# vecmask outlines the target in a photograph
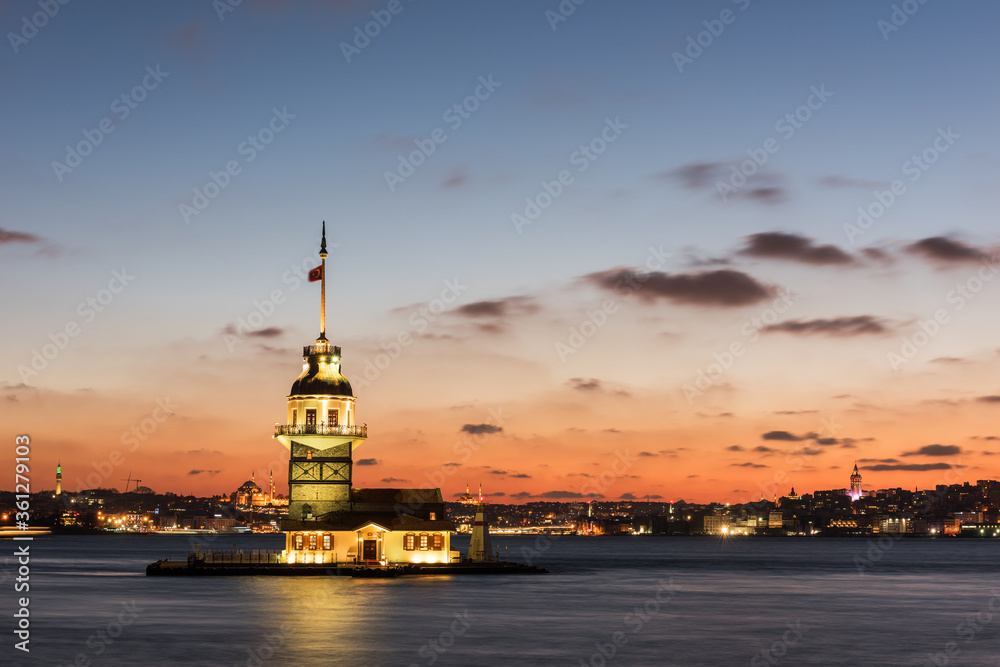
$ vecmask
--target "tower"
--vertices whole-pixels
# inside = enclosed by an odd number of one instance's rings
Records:
[[[859,472],[855,462],[853,472],[850,478],[851,486],[849,495],[852,501],[856,501],[860,499],[862,495],[862,491],[861,487],[862,483],[862,477]]]
[[[327,255],[324,221],[320,251],[321,265],[309,273],[310,281],[321,280],[320,334],[313,344],[303,348],[303,366],[287,397],[287,424],[275,424],[275,438],[289,450],[289,519],[309,521],[330,513],[352,510],[352,453],[367,437],[367,426],[355,424],[355,398],[350,384],[341,372],[341,348],[330,344],[326,336],[325,288],[326,284],[325,260]]]
[[[55,495],[57,496],[61,495],[61,486],[62,480],[61,465],[61,461],[57,463],[56,482],[56,488]]]
[[[488,525],[486,519],[486,508],[480,484],[479,501],[474,520],[473,529],[470,541],[468,556],[469,560],[473,562],[487,562],[493,560],[492,549]]]

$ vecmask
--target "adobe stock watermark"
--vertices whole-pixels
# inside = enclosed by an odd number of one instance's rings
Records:
[[[728,8],[722,10],[717,19],[709,19],[702,22],[705,29],[692,36],[687,36],[687,44],[684,52],[676,51],[671,55],[679,72],[683,73],[685,67],[691,64],[702,55],[706,49],[710,48],[723,33],[728,25],[733,25],[738,15]],[[751,0],[732,0],[733,4],[737,5],[740,11],[744,11],[751,5]]]
[[[130,90],[115,98],[110,105],[112,115],[102,118],[94,129],[82,129],[83,139],[73,145],[65,145],[66,154],[63,162],[53,161],[51,165],[58,182],[62,183],[65,177],[82,164],[84,159],[93,153],[97,146],[101,145],[105,138],[116,129],[117,125],[126,119],[148,96],[154,90],[169,76],[169,72],[162,72],[158,63],[155,67],[149,66],[145,67],[146,74],[139,83]]]
[[[396,188],[416,172],[437,149],[439,145],[445,143],[449,137],[448,132],[443,127],[437,127],[424,138],[414,140],[416,149],[405,155],[398,155],[398,166],[394,171],[384,170],[384,177],[390,192],[395,192]],[[472,114],[480,108],[481,103],[489,99],[503,83],[493,80],[493,74],[477,77],[478,84],[470,95],[446,108],[442,114],[442,119],[448,126],[452,132],[457,131]]]
[[[642,268],[629,274],[618,281],[614,287],[615,298],[605,299],[599,308],[585,311],[586,318],[578,324],[569,328],[567,340],[555,342],[555,353],[564,364],[569,357],[577,352],[606,325],[610,317],[620,311],[619,299],[627,299],[643,286],[649,278],[650,273],[660,270],[671,255],[663,250],[663,245],[658,248],[648,247],[649,253]]]
[[[183,202],[177,207],[185,224],[190,224],[192,217],[200,215],[208,206],[215,199],[231,184],[233,178],[241,173],[244,165],[249,164],[274,141],[275,137],[286,129],[296,115],[289,113],[286,106],[280,110],[276,107],[272,109],[272,116],[265,125],[253,134],[249,135],[236,147],[236,153],[242,157],[243,163],[236,159],[231,159],[217,172],[211,170],[208,172],[209,178],[201,187],[195,187],[190,204]]]
[[[1000,588],[995,587],[991,589],[992,596],[985,606],[976,613],[966,616],[955,628],[955,634],[967,644],[971,643],[984,629],[994,621],[994,617],[1000,613]],[[944,646],[942,651],[935,653],[928,653],[927,660],[924,667],[944,667],[959,663],[953,662],[961,653],[961,647],[957,641],[949,641]]]
[[[106,287],[99,290],[79,303],[75,311],[80,318],[67,321],[61,329],[48,334],[49,342],[44,344],[39,348],[32,348],[29,365],[20,364],[17,369],[21,382],[27,384],[29,379],[36,377],[49,367],[50,363],[56,359],[60,353],[69,347],[71,341],[82,333],[84,326],[93,322],[125,289],[136,278],[124,267],[119,270],[113,270]]]
[[[571,169],[562,169],[552,181],[541,180],[541,189],[536,195],[525,198],[525,206],[521,212],[513,212],[510,217],[513,225],[518,234],[523,233],[523,228],[532,224],[538,219],[543,211],[549,208],[574,181],[575,177]],[[604,126],[594,138],[571,153],[569,157],[570,164],[575,167],[577,173],[582,173],[608,149],[609,145],[618,140],[628,125],[620,121],[620,117],[616,115],[613,120],[609,117],[605,117]]]
[[[802,638],[809,629],[808,627],[803,627],[800,619],[796,619],[795,623],[786,622],[787,629],[783,633],[780,639],[775,640],[770,647],[763,649],[754,655],[750,662],[751,667],[766,667],[780,664],[781,661]]]
[[[372,358],[366,358],[361,376],[353,381],[356,387],[363,388],[369,386],[408,348],[414,343],[415,336],[424,333],[436,319],[450,308],[468,288],[457,278],[446,280],[438,296],[419,308],[408,317],[408,327],[399,332],[391,339],[380,344],[381,351]]]
[[[418,667],[422,664],[432,665],[445,653],[477,622],[477,618],[469,615],[469,610],[465,609],[461,613],[457,612],[453,613],[454,618],[448,629],[441,631],[435,639],[428,640],[418,651],[418,655],[426,662],[420,663],[410,663],[410,667]]]
[[[551,9],[545,11],[544,16],[550,26],[551,30],[555,32],[559,24],[565,22],[569,17],[573,15],[578,7],[584,4],[587,0],[560,0],[554,11]]]
[[[389,0],[383,9],[370,10],[371,20],[355,27],[353,40],[349,42],[341,41],[339,46],[348,64],[352,63],[352,58],[358,55],[371,44],[373,40],[381,34],[384,29],[388,28],[394,17],[403,12],[405,8],[401,0]]]
[[[580,667],[604,667],[615,657],[621,653],[624,646],[628,643],[629,637],[638,634],[655,615],[659,614],[663,606],[667,604],[677,595],[678,590],[671,576],[666,579],[659,579],[656,592],[624,616],[622,622],[626,629],[614,631],[606,642],[594,642],[595,650],[586,661],[582,658],[578,659]]]
[[[774,137],[768,137],[759,148],[746,150],[749,158],[738,165],[732,165],[729,181],[717,181],[716,188],[721,199],[724,203],[729,196],[738,192],[754,174],[768,162],[771,156],[780,150],[782,144]],[[774,125],[774,129],[787,141],[813,117],[813,113],[823,107],[833,93],[827,90],[825,84],[810,87],[810,93],[803,104],[779,118]]]
[[[880,19],[876,22],[876,26],[882,35],[884,41],[888,41],[891,34],[900,30],[919,9],[929,1],[927,0],[905,0],[899,4],[893,4],[888,20],[884,19]]]
[[[899,200],[907,191],[907,185],[901,178],[892,181],[888,189],[881,191],[873,191],[874,200],[866,206],[859,206],[857,210],[858,214],[855,224],[845,223],[843,229],[848,240],[852,245],[861,236]],[[937,135],[930,145],[919,153],[914,154],[901,165],[901,170],[904,176],[908,176],[910,184],[918,181],[961,136],[953,132],[951,125],[946,129],[937,127]]]
[[[932,317],[919,321],[917,329],[910,334],[903,336],[898,350],[887,352],[887,362],[892,370],[897,371],[914,359],[952,320],[953,314],[958,313],[981,292],[986,285],[1000,272],[1000,258],[996,257],[981,260],[981,265],[975,274],[958,284],[945,295],[945,302],[951,305],[951,309],[943,308],[936,309]]]
[[[8,32],[7,37],[15,54],[19,53],[20,48],[25,45],[38,34],[39,30],[45,27],[59,12],[62,6],[68,4],[70,0],[40,0],[37,4],[40,10],[30,15],[23,15],[20,30],[16,33],[12,31]]]
[[[138,607],[135,599],[121,604],[122,610],[111,620],[105,626],[88,636],[85,645],[95,657],[101,657],[113,645],[124,632],[126,628],[134,623],[143,609]],[[87,651],[80,651],[74,658],[72,665],[88,665],[92,664]]]
[[[705,367],[697,370],[694,382],[682,385],[682,392],[690,405],[707,390],[720,384],[727,373],[735,364],[737,360],[747,352],[748,346],[759,341],[761,330],[778,322],[781,314],[787,313],[794,304],[793,294],[782,291],[770,304],[756,315],[743,322],[739,328],[743,338],[734,340],[721,351],[712,354],[713,361]]]

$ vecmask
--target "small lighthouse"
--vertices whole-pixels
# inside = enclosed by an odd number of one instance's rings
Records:
[[[61,471],[61,461],[57,463],[56,482],[56,486],[55,495],[57,496],[61,495],[62,474]]]
[[[486,519],[486,508],[480,485],[479,500],[474,520],[468,555],[468,559],[473,562],[487,562],[493,560],[492,549],[488,525]]]

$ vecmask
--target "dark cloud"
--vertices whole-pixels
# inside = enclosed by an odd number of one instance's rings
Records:
[[[739,253],[754,257],[794,261],[813,265],[850,264],[855,259],[834,245],[816,245],[813,240],[803,236],[779,232],[765,232],[748,236],[746,245]]]
[[[749,462],[745,462],[743,463],[738,463],[730,464],[731,466],[736,467],[761,468],[767,467],[766,465]]]
[[[464,167],[457,167],[451,171],[442,185],[445,189],[458,187],[468,181],[469,177],[468,173]]]
[[[509,475],[508,471],[504,470],[499,470],[495,469],[489,471],[490,474],[503,475]]]
[[[522,491],[515,493],[510,496],[512,499],[522,499],[526,498],[531,497],[532,493]]]
[[[459,315],[472,318],[485,317],[498,317],[521,314],[529,314],[537,312],[539,308],[532,297],[520,296],[515,296],[502,299],[475,302],[456,308],[453,312]]]
[[[664,178],[678,180],[682,186],[688,189],[702,189],[714,186],[714,183],[725,175],[726,165],[721,162],[692,162],[659,174]]]
[[[845,317],[830,319],[796,320],[788,321],[764,327],[763,332],[778,332],[809,335],[816,334],[835,336],[852,336],[870,334],[884,334],[889,332],[889,327],[879,318],[868,315]]]
[[[954,456],[961,453],[961,448],[954,445],[949,445],[934,444],[921,447],[915,451],[905,452],[901,456]]]
[[[980,402],[991,403],[1000,403],[1000,395],[989,395],[983,396],[977,398],[976,400]]]
[[[193,469],[186,474],[192,476],[203,474],[209,475],[213,475],[217,474],[221,472],[221,470],[211,470]]]
[[[879,459],[867,458],[858,459],[858,462],[863,463],[899,463],[898,459],[892,458]]]
[[[787,431],[782,431],[772,431],[762,434],[761,438],[765,440],[784,441],[800,441],[810,439],[812,435],[801,436],[797,436]]]
[[[281,336],[285,331],[278,327],[268,327],[248,332],[239,330],[235,325],[229,324],[222,330],[225,334],[239,337],[258,338],[273,338]]]
[[[631,492],[628,492],[621,494],[620,498],[623,500],[635,500],[636,496],[632,493]]]
[[[646,451],[640,451],[638,455],[638,456],[643,457],[653,457],[657,456],[656,454]]]
[[[381,461],[375,458],[362,458],[354,461],[354,465],[359,466],[369,466],[380,465]]]
[[[942,236],[924,238],[906,246],[906,250],[914,254],[919,255],[934,262],[945,263],[978,262],[989,257],[988,253],[963,242]]]
[[[753,449],[754,452],[763,453],[771,453],[779,450],[777,450],[761,445]]]
[[[744,196],[765,203],[775,204],[783,201],[788,198],[788,192],[786,188],[775,186],[762,187],[752,188],[746,191]]]
[[[581,378],[570,378],[567,383],[573,389],[585,392],[601,392],[608,391],[620,396],[630,396],[629,392],[619,389],[609,390],[603,381],[596,378]],[[607,429],[616,432],[614,429]]]
[[[862,469],[873,471],[926,471],[951,469],[953,466],[946,463],[934,463],[930,464],[879,464],[868,466],[863,466]]]
[[[561,490],[554,490],[545,492],[537,496],[537,497],[545,499],[563,499],[568,498],[575,499],[593,497],[604,497],[599,494],[585,494],[577,492]]]
[[[759,170],[747,179],[742,187],[736,187],[731,184],[732,170],[738,166],[739,160],[733,162],[701,161],[693,162],[659,173],[658,178],[677,181],[686,189],[699,191],[712,190],[719,194],[724,201],[730,198],[745,198],[763,203],[778,203],[787,198],[787,189],[780,184],[785,180],[778,174]]]
[[[403,479],[392,477],[388,477],[381,479],[382,484],[383,483],[409,482],[409,479]]]
[[[739,452],[740,451],[744,451],[743,447],[739,445],[733,445],[726,448],[730,451],[735,451]]]
[[[839,175],[829,175],[816,180],[819,184],[825,187],[836,188],[858,188],[867,189],[884,188],[888,183],[881,181],[877,181],[861,179],[856,179]]]
[[[531,475],[523,473],[518,473],[514,474],[509,475],[511,478],[524,479],[530,479]]]
[[[10,230],[0,228],[0,245],[11,243],[26,243],[30,244],[35,243],[39,243],[42,241],[41,237],[30,233]]]
[[[472,434],[491,434],[503,431],[502,427],[484,423],[481,424],[464,424],[459,431]]]
[[[659,299],[687,305],[732,307],[748,305],[762,301],[776,293],[774,288],[763,284],[745,273],[727,269],[679,274],[668,274],[661,272],[640,273],[625,267],[584,275],[583,280],[609,291],[634,290],[638,297],[649,304]]]

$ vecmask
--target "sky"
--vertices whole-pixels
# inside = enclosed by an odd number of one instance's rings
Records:
[[[304,280],[317,259],[321,221],[328,230],[328,336],[338,345],[370,437],[355,453],[355,486],[441,487],[447,499],[479,484],[495,502],[630,498],[734,503],[846,486],[856,462],[868,490],[996,479],[1000,421],[1000,241],[995,214],[1000,170],[995,3],[766,3],[755,0],[696,2],[411,2],[218,0],[211,2],[0,3],[2,103],[0,174],[0,279],[2,283],[0,406],[6,439],[30,435],[33,490],[53,488],[55,465],[61,461],[65,490],[123,486],[130,477],[159,492],[222,494],[273,471],[280,492],[286,491],[287,451],[271,437],[306,346],[319,334],[319,287]]]

